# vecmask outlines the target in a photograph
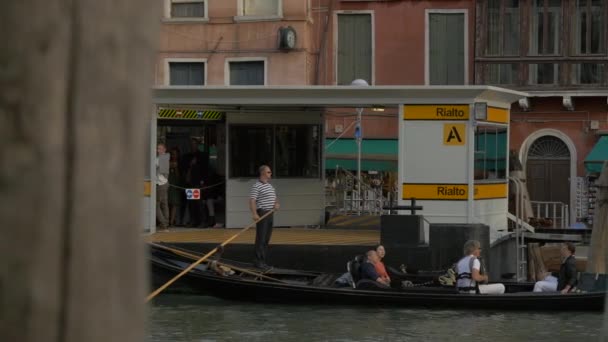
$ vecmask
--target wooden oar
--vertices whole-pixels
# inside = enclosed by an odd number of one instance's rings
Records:
[[[225,246],[237,237],[262,220],[274,212],[274,209],[269,211],[262,216],[257,220],[253,222],[231,237],[196,261],[177,275],[156,290],[147,296],[146,301],[147,302],[149,301],[165,289],[182,276],[204,261],[217,252],[220,248]]]
[[[216,261],[218,265],[222,266],[226,266],[237,271],[265,279],[274,281],[282,283],[287,283],[285,281],[264,275],[264,274],[252,271],[248,269],[237,267],[236,266]],[[176,254],[190,258],[196,260],[201,256],[196,254],[185,251],[154,243],[148,243],[151,245],[171,252]]]

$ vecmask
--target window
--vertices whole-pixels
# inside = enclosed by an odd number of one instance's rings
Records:
[[[231,125],[229,132],[230,164],[230,177],[257,177],[259,165],[270,165],[273,169],[273,147],[274,143],[273,138],[273,126],[257,126]]]
[[[605,82],[604,78],[606,69],[604,64],[588,63],[582,63],[578,64],[574,64],[572,68],[572,83],[581,85],[588,84],[602,84]]]
[[[274,173],[274,177],[294,177],[319,178],[321,167],[321,137],[319,125],[230,125],[230,177],[258,177],[258,166],[265,164],[270,165]]]
[[[544,63],[540,64],[529,64],[529,83],[535,85],[550,85],[557,84],[559,79],[559,65],[551,63]]]
[[[486,49],[485,54],[489,56],[498,56],[519,55],[520,37],[520,29],[519,0],[488,0],[487,11],[487,32]]]
[[[319,177],[320,163],[320,132],[319,134],[320,127],[317,125],[278,125],[276,128],[276,154],[275,173],[277,176],[290,177]]]
[[[265,60],[232,61],[227,58],[228,68],[228,85],[265,85]]]
[[[168,13],[167,17],[174,19],[207,19],[207,0],[170,0],[169,3]]]
[[[280,17],[282,14],[281,4],[281,0],[239,0],[239,16],[245,17],[249,16],[254,17]]]
[[[606,52],[606,23],[605,10],[606,0],[577,0],[574,18],[573,37],[576,54],[598,54]]]
[[[169,80],[169,85],[205,85],[205,62],[170,61],[168,62]]]
[[[353,80],[358,79],[366,80],[369,84],[373,84],[372,73],[372,35],[371,14],[338,14],[337,18],[338,22],[337,63],[337,85],[350,85]]]
[[[466,76],[465,42],[465,13],[429,13],[428,18],[429,25],[428,40],[428,80],[430,85],[461,85],[465,84]]]
[[[554,89],[570,90],[577,87],[586,88],[593,85],[604,87],[608,84],[608,60],[606,56],[608,49],[608,0],[478,0],[478,5],[476,30],[479,34],[479,49],[476,49],[475,64],[476,83],[521,87],[550,86]],[[440,62],[435,73],[444,73]],[[431,77],[434,72],[431,64]]]
[[[533,4],[530,16],[530,49],[529,53],[532,55],[554,55],[560,53],[560,35],[562,27],[562,15],[561,0],[532,0]]]
[[[488,126],[481,125],[476,127],[475,138],[475,163],[474,167],[475,175],[475,180],[505,180],[507,175],[506,171],[507,155],[507,129],[502,127]]]
[[[485,83],[492,85],[514,85],[518,83],[518,64],[487,64],[486,67]]]

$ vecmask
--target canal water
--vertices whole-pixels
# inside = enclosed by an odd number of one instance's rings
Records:
[[[205,296],[161,295],[155,299],[149,310],[147,342],[182,341],[347,341],[524,341],[586,341],[607,341],[608,337],[600,337],[604,315],[598,312],[546,312],[540,313],[518,312],[477,311],[411,309],[388,307],[329,306],[318,304],[304,306],[272,304],[246,303],[223,300]]]

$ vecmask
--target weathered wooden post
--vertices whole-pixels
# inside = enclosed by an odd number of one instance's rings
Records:
[[[0,161],[0,341],[142,341],[144,336],[144,298],[147,293],[143,246],[139,235],[144,161],[144,116],[149,114],[153,67],[153,49],[157,44],[161,2],[145,0],[9,0],[3,2],[0,16]]]
[[[608,162],[604,161],[601,173],[597,183],[599,191],[596,197],[596,209],[592,234],[589,259],[588,258],[587,272],[600,273],[606,273],[608,264],[608,253],[607,249],[608,245]],[[603,339],[608,339],[608,295],[605,300],[604,315],[604,322],[601,334]]]
[[[596,273],[607,273],[608,257],[608,176],[608,162],[605,161],[599,178],[596,182],[599,191],[598,192],[596,198],[596,211],[594,217],[594,223],[591,237],[590,250],[587,267],[587,272]]]

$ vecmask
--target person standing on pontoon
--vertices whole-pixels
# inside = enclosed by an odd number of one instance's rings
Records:
[[[481,246],[479,241],[475,240],[469,240],[464,245],[464,256],[457,264],[457,287],[460,293],[502,294],[506,291],[504,285],[500,283],[488,284],[479,284],[484,282],[488,282],[488,274],[481,274],[481,264],[479,259],[481,252]]]
[[[262,165],[259,169],[259,178],[253,186],[250,193],[249,206],[254,221],[258,221],[256,227],[255,250],[255,266],[262,269],[268,269],[272,267],[266,264],[266,255],[273,228],[273,212],[259,222],[258,220],[271,210],[278,210],[280,206],[274,188],[269,182],[272,176],[272,172],[270,167],[266,165]]]

